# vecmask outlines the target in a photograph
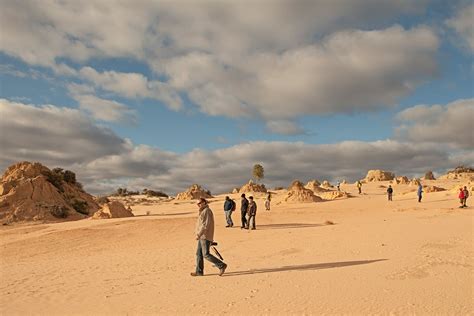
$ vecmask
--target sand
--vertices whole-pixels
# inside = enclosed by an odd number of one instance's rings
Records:
[[[474,313],[473,290],[474,267],[473,256],[474,198],[468,200],[469,209],[459,209],[456,195],[449,191],[457,181],[453,180],[423,181],[449,190],[425,194],[422,204],[417,202],[415,194],[409,185],[395,185],[394,202],[387,202],[384,188],[389,182],[377,182],[363,185],[363,195],[358,195],[354,184],[342,185],[342,189],[352,194],[354,198],[315,203],[278,204],[285,192],[275,195],[271,211],[265,211],[263,206],[265,194],[257,195],[257,231],[242,230],[238,227],[226,228],[222,207],[225,194],[211,199],[216,221],[216,239],[219,243],[219,249],[229,266],[223,278],[217,275],[218,270],[205,262],[205,277],[192,278],[189,273],[194,270],[196,244],[193,234],[196,212],[195,201],[173,201],[131,206],[136,217],[104,220],[85,219],[73,222],[46,224],[17,224],[0,228],[1,259],[0,264],[0,315],[42,314],[47,315],[121,315],[262,314],[273,315],[296,314],[440,314],[465,315]],[[239,223],[239,211],[232,217]],[[325,221],[332,221],[335,225],[326,225]]]

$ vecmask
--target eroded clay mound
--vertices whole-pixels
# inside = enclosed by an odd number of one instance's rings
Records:
[[[257,184],[250,180],[247,184],[243,185],[239,190],[239,193],[246,193],[257,192],[266,193],[267,191],[267,190],[264,184]]]
[[[203,189],[200,185],[196,184],[194,184],[184,192],[180,193],[176,196],[176,200],[196,200],[202,198],[212,198],[210,191]]]
[[[323,201],[323,199],[315,195],[312,190],[308,189],[306,189],[300,181],[296,180],[295,180],[288,189],[288,191],[284,201],[290,203],[302,203],[319,202]]]
[[[129,208],[125,208],[125,207],[121,202],[117,201],[113,201],[103,205],[101,209],[94,213],[95,214],[91,217],[94,219],[104,219],[115,218],[132,217],[134,216],[130,207]]]
[[[21,162],[9,167],[3,175],[0,181],[0,221],[8,223],[13,222],[38,220],[42,221],[75,220],[87,217],[97,211],[99,207],[92,196],[85,192],[80,185],[75,179],[75,174],[69,171],[60,169],[55,169],[51,170],[39,163]]]
[[[408,177],[404,176],[399,176],[401,177],[396,177],[394,180],[394,181],[396,184],[400,184],[405,185],[410,183],[410,181]]]
[[[382,181],[386,181],[393,180],[395,177],[394,173],[388,171],[378,170],[369,170],[366,176],[363,180],[363,181],[368,182]]]

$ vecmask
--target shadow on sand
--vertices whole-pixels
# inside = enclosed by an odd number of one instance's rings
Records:
[[[298,265],[286,266],[274,268],[270,268],[256,269],[244,271],[235,271],[227,272],[222,276],[226,277],[235,276],[256,274],[277,272],[294,271],[319,270],[323,269],[338,268],[357,265],[368,264],[381,261],[385,261],[389,259],[377,259],[373,260],[369,260],[351,261],[340,262],[322,263],[312,264]]]
[[[257,225],[257,230],[278,229],[286,229],[305,228],[310,228],[324,226],[328,226],[325,224],[318,224],[298,223],[282,223],[280,224],[271,224]]]
[[[188,215],[190,214],[197,213],[195,212],[182,212],[180,213],[166,213],[154,214],[146,215],[148,214],[135,215],[135,217],[153,217],[170,216]]]

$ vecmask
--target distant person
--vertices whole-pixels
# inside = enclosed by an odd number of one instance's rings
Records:
[[[213,214],[208,205],[208,202],[203,198],[201,198],[198,203],[199,214],[197,220],[195,232],[197,241],[196,262],[196,272],[192,272],[190,276],[202,276],[204,273],[204,263],[203,258],[214,264],[219,270],[219,275],[222,276],[227,268],[227,264],[210,254],[209,250],[214,237],[214,219]]]
[[[339,180],[337,183],[337,191],[340,191],[340,186],[341,184]]]
[[[247,227],[248,229],[255,230],[256,228],[256,224],[255,220],[256,216],[257,208],[256,202],[255,202],[253,197],[251,195],[249,198],[248,214],[249,213],[248,225]]]
[[[270,211],[271,199],[271,193],[269,192],[265,201],[265,207],[267,211]]]
[[[467,200],[469,196],[469,191],[465,185],[463,190],[464,194],[463,205],[464,208],[467,207]]]
[[[391,185],[389,185],[388,189],[387,187],[388,201],[392,201],[393,189]]]
[[[234,204],[235,202],[230,199],[228,195],[227,197],[226,195],[224,205],[224,210],[225,212],[227,225],[226,228],[231,227],[233,227],[232,214],[232,213],[235,208]]]
[[[247,228],[247,219],[246,217],[248,209],[249,203],[250,202],[246,199],[246,195],[243,193],[241,196],[241,220],[242,224],[241,229]]]
[[[418,202],[421,202],[422,200],[423,190],[423,186],[422,188],[421,182],[418,186],[417,193],[418,198]]]
[[[362,192],[362,183],[359,181],[357,181],[357,183],[358,193],[361,194]]]

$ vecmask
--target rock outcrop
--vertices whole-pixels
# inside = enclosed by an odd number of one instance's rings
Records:
[[[202,198],[212,198],[211,192],[207,190],[204,190],[201,186],[197,184],[193,184],[187,191],[179,193],[176,197],[176,200],[196,200]]]
[[[125,208],[125,207],[121,202],[117,201],[113,201],[103,205],[101,209],[94,213],[92,217],[94,219],[104,219],[115,218],[132,217],[134,216],[130,207],[129,208]]]
[[[447,190],[441,187],[433,186],[424,186],[423,189],[425,193],[429,193],[445,191]]]
[[[332,186],[329,181],[325,180],[324,180],[322,184],[321,183],[320,187],[325,188],[333,188],[333,184]]]
[[[405,176],[401,176],[394,179],[394,180],[396,184],[408,184],[410,183],[410,179],[409,181],[408,177]]]
[[[76,220],[90,216],[100,208],[92,196],[84,191],[80,183],[76,182],[74,173],[68,170],[56,169],[51,170],[40,163],[21,162],[8,167],[0,181],[0,221],[7,223],[13,222],[38,220],[43,221]]]
[[[461,166],[459,166],[454,169],[447,172],[447,174],[440,177],[440,179],[457,179],[470,181],[474,181],[474,168]]]
[[[427,180],[435,180],[435,179],[434,175],[432,171],[427,171],[425,174],[424,178],[422,179]]]
[[[248,180],[250,181],[239,189],[239,193],[248,193],[257,192],[266,193],[267,191],[267,190],[264,184],[257,184],[252,181],[252,180]]]
[[[288,189],[288,191],[284,201],[290,203],[302,203],[319,202],[323,201],[323,199],[317,196],[310,190],[305,188],[301,182],[297,180],[295,180]]]
[[[419,186],[421,183],[420,179],[414,178],[409,182],[410,187],[411,186]]]
[[[369,170],[366,176],[363,180],[363,181],[367,182],[386,181],[393,180],[395,177],[394,173],[386,171],[380,170]]]

